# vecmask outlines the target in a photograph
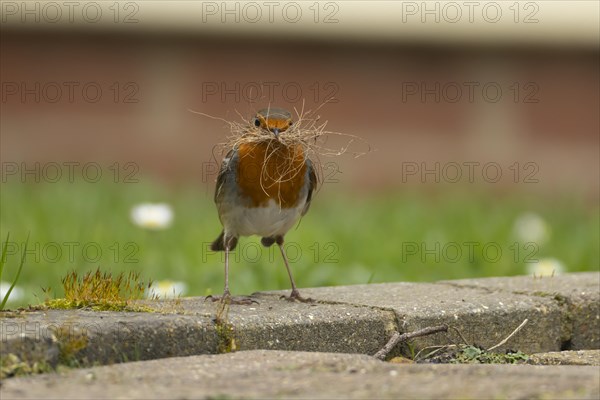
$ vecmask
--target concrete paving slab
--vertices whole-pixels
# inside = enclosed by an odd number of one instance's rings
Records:
[[[530,353],[557,351],[562,349],[593,348],[600,341],[598,293],[595,283],[600,274],[588,273],[562,276],[540,280],[524,277],[482,279],[436,283],[394,283],[303,289],[302,294],[317,300],[311,304],[289,302],[278,297],[286,292],[257,293],[253,297],[258,303],[249,305],[231,305],[227,312],[220,312],[218,303],[199,298],[140,302],[154,311],[149,313],[97,312],[82,310],[56,310],[24,312],[11,319],[0,313],[0,354],[16,354],[22,360],[31,362],[42,360],[53,366],[62,358],[69,357],[81,363],[109,363],[252,349],[310,351],[373,354],[382,348],[395,330],[402,333],[442,324],[452,327],[450,331],[416,339],[397,348],[389,357],[401,354],[408,355],[428,346],[462,342],[459,331],[468,343],[488,348],[500,342],[527,318],[529,323],[498,350],[510,349]]]
[[[211,354],[230,350],[272,349],[374,354],[385,344],[395,327],[393,312],[341,304],[307,304],[290,302],[276,297],[257,294],[254,298],[259,302],[248,306],[231,305],[226,313],[221,313],[221,319],[230,325],[222,326],[216,323],[219,305],[203,298],[185,298],[174,301],[141,302],[156,311],[151,313],[111,312],[100,312],[81,310],[54,310],[26,312],[14,318],[0,318],[0,354],[17,354],[21,360],[31,362],[43,360],[54,366],[60,357],[64,357],[64,350],[83,340],[83,348],[68,355],[85,364],[96,363],[104,364],[118,362],[200,354]]]
[[[395,329],[395,317],[392,312],[370,307],[359,307],[347,304],[297,303],[261,294],[257,294],[253,297],[259,301],[259,305],[248,307],[239,306],[230,308],[228,320],[234,328],[234,336],[239,350],[257,349],[311,351],[373,354],[383,347]]]
[[[0,319],[0,355],[15,354],[23,361],[45,361],[54,366],[60,358],[70,358],[84,364],[99,363],[103,364],[135,360],[141,360],[215,352],[219,340],[209,316],[198,316],[193,318],[183,315],[119,312],[99,312],[80,310],[48,310],[44,311],[26,312],[20,317]]]
[[[530,353],[571,349],[595,349],[600,347],[600,272],[586,272],[539,278],[524,276],[442,281],[434,283],[394,283],[303,289],[303,294],[320,300],[370,306],[393,310],[397,313],[401,331],[411,331],[433,325],[438,321],[460,329],[467,341],[487,348],[510,334],[526,317],[529,321],[524,329],[498,350],[515,349]],[[439,341],[448,339],[438,335],[416,340],[415,348],[444,344]],[[458,343],[459,338],[451,332],[448,337]],[[272,292],[275,296],[284,292]]]
[[[550,298],[554,299],[562,308],[563,314],[563,350],[574,349],[600,349],[600,273],[594,272],[587,272],[583,273],[573,273],[549,277],[537,277],[527,276],[496,278],[472,279],[440,282],[462,288],[474,288],[496,292],[500,291],[504,292]]]
[[[438,283],[442,283],[460,287],[466,287],[483,289],[492,291],[496,291],[500,290],[510,292],[524,294],[538,294],[536,295],[560,294],[566,297],[582,295],[597,295],[600,291],[600,272],[580,272],[558,275],[550,277],[545,276],[539,277],[534,277],[530,275],[525,276],[499,277],[468,279],[439,281]]]
[[[0,390],[2,400],[49,398],[73,399],[128,398],[161,399],[263,399],[267,398],[314,399],[421,399],[430,398],[495,399],[499,398],[516,399],[533,398],[556,399],[597,399],[600,395],[600,372],[597,367],[581,366],[480,365],[426,365],[385,363],[364,355],[271,351],[260,350],[218,355],[210,355],[163,359],[68,371],[58,374],[49,374],[5,380]]]
[[[580,350],[574,351],[551,352],[534,354],[530,356],[530,363],[538,365],[581,365],[600,366],[600,350]]]
[[[446,324],[459,330],[466,341],[470,344],[475,344],[488,348],[498,343],[506,337],[527,318],[528,324],[505,345],[497,350],[514,349],[529,353],[560,350],[564,337],[561,318],[561,309],[558,303],[551,298],[516,294],[502,291],[494,292],[478,288],[456,287],[450,285],[433,283],[401,283],[379,284],[303,289],[301,294],[320,301],[366,306],[394,311],[398,320],[398,326],[401,333],[418,330],[430,326]],[[415,351],[428,346],[462,343],[463,339],[452,329],[446,334],[439,334],[416,339],[412,342]],[[271,292],[278,295],[283,292]]]

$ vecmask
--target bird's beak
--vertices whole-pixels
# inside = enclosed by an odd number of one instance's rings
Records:
[[[272,128],[272,131],[274,134],[276,138],[280,138],[279,137],[280,130],[278,128],[274,128],[273,130]]]

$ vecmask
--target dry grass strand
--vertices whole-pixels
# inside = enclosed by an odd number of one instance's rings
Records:
[[[294,123],[286,131],[281,133],[278,138],[274,137],[273,133],[249,123],[238,113],[242,122],[232,121],[191,110],[190,112],[221,121],[229,126],[230,133],[225,142],[219,144],[222,155],[244,144],[249,145],[267,144],[267,148],[264,162],[261,167],[260,180],[261,187],[265,192],[272,186],[293,180],[304,168],[307,158],[312,161],[319,182],[322,182],[323,170],[319,157],[334,157],[349,153],[352,146],[358,143],[365,147],[365,151],[355,151],[351,153],[355,158],[365,155],[372,150],[370,144],[358,136],[345,133],[327,130],[327,121],[322,122],[317,112],[325,103],[314,110],[304,110],[304,103],[301,109],[294,108],[297,117]],[[271,158],[280,158],[283,153],[288,157],[282,162],[275,163],[279,167],[274,171],[270,171],[265,167]],[[337,148],[328,147],[327,143],[333,136],[347,139],[346,143]],[[301,153],[305,156],[298,162],[297,158]],[[283,147],[289,150],[284,153],[280,152]],[[295,151],[302,148],[302,152]]]

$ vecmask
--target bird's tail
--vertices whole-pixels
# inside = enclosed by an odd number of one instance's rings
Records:
[[[222,231],[220,235],[212,242],[210,249],[213,251],[223,251],[225,250],[224,245],[224,231]]]
[[[225,249],[225,238],[224,231],[222,231],[220,235],[212,242],[210,249],[213,251],[224,251]],[[229,250],[233,250],[236,247],[237,243],[237,237],[230,237],[232,236],[228,237],[229,245]]]

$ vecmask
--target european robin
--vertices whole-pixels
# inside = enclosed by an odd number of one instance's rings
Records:
[[[311,301],[302,297],[296,287],[283,244],[285,235],[308,210],[317,184],[317,178],[311,161],[300,143],[285,144],[282,137],[293,124],[291,113],[283,109],[275,108],[259,110],[253,119],[246,135],[263,134],[260,140],[241,141],[224,158],[218,176],[214,198],[223,230],[211,246],[212,251],[225,251],[225,275],[224,292],[222,297],[212,297],[213,301],[223,298],[231,298],[228,281],[229,275],[229,252],[235,248],[239,237],[256,235],[260,236],[262,245],[268,247],[276,243],[279,248],[290,279],[292,290],[288,300]],[[234,303],[249,304],[250,300],[233,300]],[[266,141],[263,133],[268,133]]]

